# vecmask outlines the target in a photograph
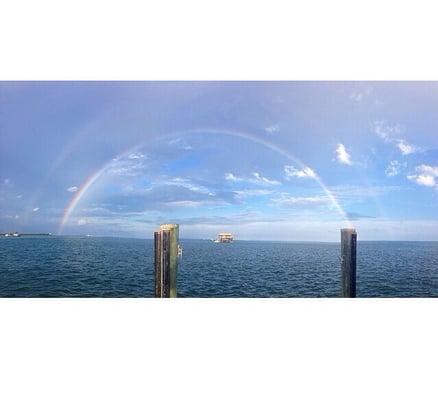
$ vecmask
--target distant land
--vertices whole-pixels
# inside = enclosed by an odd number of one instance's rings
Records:
[[[52,234],[50,233],[28,233],[10,232],[6,232],[4,233],[0,233],[0,236],[12,237],[29,236],[52,236]]]

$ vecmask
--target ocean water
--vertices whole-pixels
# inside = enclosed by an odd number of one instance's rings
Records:
[[[152,297],[154,288],[153,265],[153,240],[86,237],[30,237],[0,238],[0,297]],[[301,243],[246,241],[236,241],[231,244],[215,244],[209,241],[197,240],[181,240],[184,251],[178,274],[178,297],[338,297],[341,291],[340,274],[340,243]],[[357,283],[357,297],[438,297],[438,242],[358,242]]]

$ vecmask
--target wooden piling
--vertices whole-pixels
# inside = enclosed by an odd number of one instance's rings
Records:
[[[175,224],[162,224],[158,231],[154,232],[155,256],[155,297],[161,298],[166,297],[177,297],[177,278],[178,256],[179,225]]]
[[[344,229],[341,229],[341,257],[342,279],[342,293],[343,297],[348,297],[352,298],[356,297],[356,264],[357,242],[357,233],[355,229],[351,228]]]

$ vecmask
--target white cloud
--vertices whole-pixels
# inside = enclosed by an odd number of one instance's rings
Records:
[[[415,146],[408,143],[404,140],[403,139],[399,139],[398,141],[397,139],[397,146],[403,155],[408,155],[417,152],[419,149]]]
[[[277,204],[281,206],[290,207],[302,206],[315,205],[319,205],[329,203],[330,199],[326,196],[313,196],[301,197],[291,196],[287,193],[283,193],[279,198],[272,199],[273,203]]]
[[[232,173],[226,173],[225,176],[225,180],[232,181],[240,181],[243,179],[239,178]]]
[[[317,176],[315,172],[309,167],[305,167],[301,170],[299,170],[292,166],[288,165],[287,165],[285,166],[284,167],[284,171],[286,175],[286,179],[289,179],[293,177],[302,178],[316,178]]]
[[[23,196],[24,195],[20,194],[16,196],[17,199],[21,199]]]
[[[336,157],[338,162],[342,164],[348,165],[352,165],[351,156],[348,152],[343,144],[338,144],[337,148],[336,149]]]
[[[374,124],[374,130],[375,132],[378,136],[386,141],[392,141],[394,137],[396,137],[400,135],[401,131],[401,126],[398,124],[394,125],[390,125],[384,121],[375,121]]]
[[[21,217],[19,215],[15,215],[15,219],[19,219]]]
[[[169,206],[180,207],[199,207],[204,205],[206,203],[202,201],[180,200],[182,201],[176,201],[166,202],[165,204]]]
[[[268,195],[273,193],[273,191],[272,190],[260,189],[247,189],[243,190],[237,190],[233,192],[236,193],[236,197],[239,198],[253,197],[262,196]]]
[[[141,153],[133,153],[129,154],[128,158],[131,159],[140,159],[145,157],[145,155]]]
[[[167,140],[167,144],[171,145],[176,144],[181,142],[183,138],[181,137],[177,137],[179,138],[172,139],[168,141]]]
[[[147,157],[143,154],[135,152],[130,154],[122,159],[113,159],[113,161],[107,170],[105,174],[111,175],[129,177],[134,177],[139,176],[143,174],[146,168],[146,161]]]
[[[188,179],[184,178],[177,177],[170,180],[163,182],[164,183],[168,185],[172,185],[176,186],[183,187],[191,191],[211,195],[209,196],[214,196],[215,194],[214,193],[210,191],[210,189],[204,186],[193,183]]]
[[[87,219],[83,218],[79,218],[77,222],[78,225],[84,225],[88,224],[88,223]]]
[[[389,164],[385,171],[385,174],[390,177],[395,176],[399,174],[401,170],[401,164],[396,160],[391,160]]]
[[[73,193],[77,191],[78,191],[78,187],[77,186],[74,186],[67,188],[67,191]]]
[[[360,85],[360,86],[354,89],[350,94],[349,98],[353,101],[359,103],[366,100],[370,98],[373,92],[372,87],[368,86]]]
[[[418,165],[417,170],[423,173],[430,174],[436,177],[438,177],[438,166],[433,167],[433,166],[423,164],[419,166]]]
[[[416,174],[410,175],[406,177],[415,182],[419,185],[430,187],[434,187],[438,188],[438,184],[436,180],[438,177],[438,166],[432,166],[423,164],[416,167]]]
[[[255,178],[245,178],[237,176],[232,173],[226,173],[224,178],[228,181],[237,182],[245,182],[253,184],[270,185],[279,185],[282,183],[281,182],[267,178],[263,176],[259,173],[257,172],[253,172],[252,175]]]
[[[10,183],[10,179],[6,178],[5,180],[4,178],[4,184],[7,185]]]
[[[189,144],[185,141],[183,137],[177,137],[179,138],[172,139],[168,141],[167,142],[168,145],[174,145],[179,144],[183,150],[184,150],[188,151],[193,149],[193,146]]]
[[[40,208],[39,207],[35,207],[35,209],[34,207],[32,211],[35,212],[39,211]]]
[[[403,155],[407,155],[412,154],[421,150],[420,148],[407,142],[406,140],[401,137],[402,128],[399,124],[391,125],[383,121],[374,121],[374,130],[376,134],[386,142],[390,143],[395,145]]]
[[[256,179],[258,183],[259,182],[263,184],[272,185],[278,185],[281,183],[278,181],[269,179],[263,176],[259,173],[258,172],[254,172],[253,175]]]
[[[430,187],[434,187],[436,184],[435,179],[433,176],[429,175],[417,175],[419,176],[415,176],[414,179],[419,185],[429,186]]]
[[[171,207],[194,208],[197,207],[214,206],[212,207],[227,205],[231,204],[223,200],[212,199],[210,200],[180,200],[168,201],[164,203],[166,206]]]
[[[269,126],[265,128],[265,130],[268,134],[272,134],[280,131],[280,128],[278,124],[270,126]]]

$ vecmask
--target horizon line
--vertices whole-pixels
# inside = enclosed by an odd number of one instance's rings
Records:
[[[106,238],[125,239],[148,240],[153,240],[153,237],[124,236],[105,235],[87,234],[42,234],[47,236],[56,237],[85,237]],[[242,241],[269,242],[296,243],[340,243],[340,241],[314,240],[292,240],[270,239],[234,239],[233,241]],[[384,240],[374,239],[358,240],[358,242],[425,242],[438,243],[438,240],[399,240],[385,239]],[[179,240],[195,240],[212,241],[215,239],[209,238],[202,238],[184,237],[180,237]],[[40,233],[23,233],[20,235],[29,235],[27,236],[36,235],[43,235]]]

